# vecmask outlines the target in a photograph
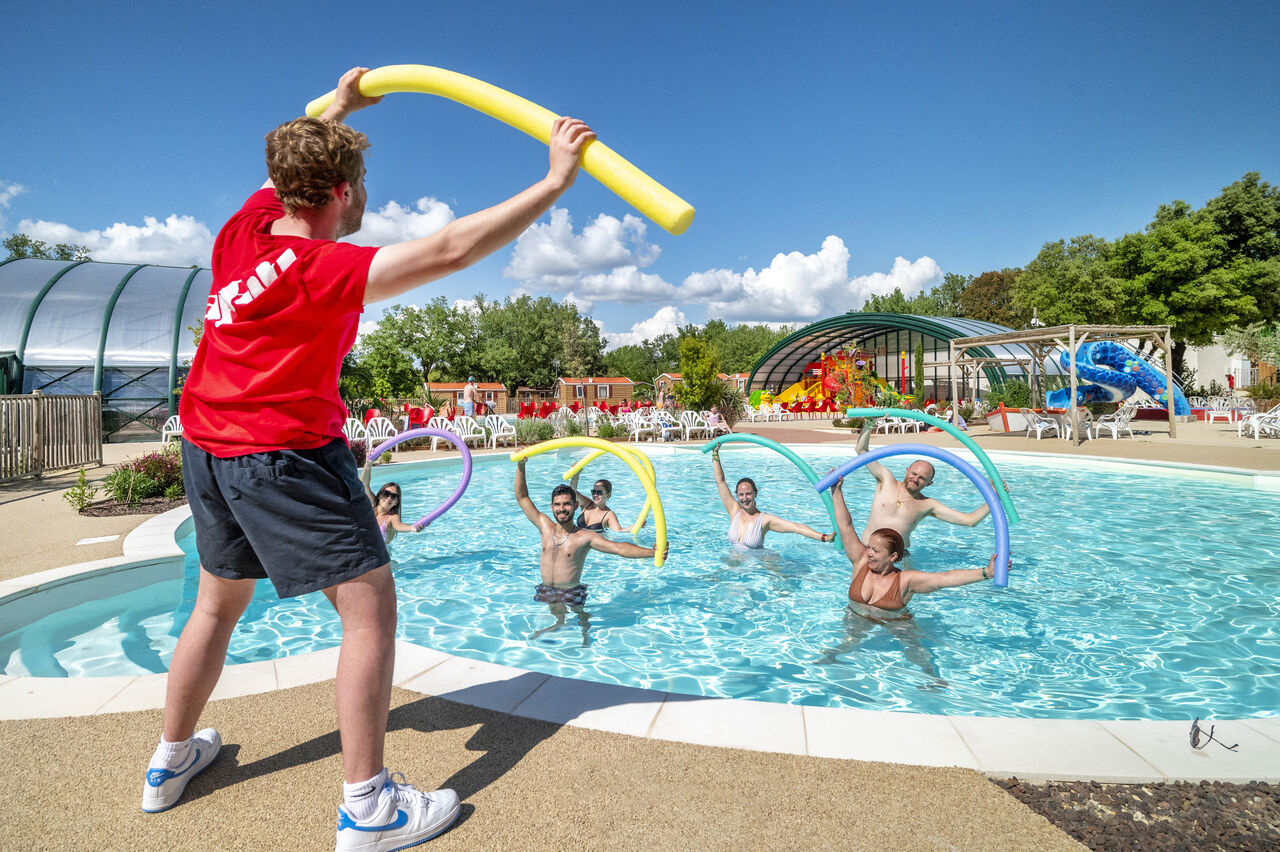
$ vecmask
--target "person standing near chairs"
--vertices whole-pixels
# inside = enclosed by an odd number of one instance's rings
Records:
[[[474,417],[476,409],[476,396],[478,387],[474,376],[469,376],[462,392],[463,412],[467,417]]]
[[[190,780],[210,766],[222,746],[219,731],[195,727],[222,673],[231,634],[251,601],[259,578],[269,578],[282,598],[321,590],[340,615],[343,631],[335,689],[345,785],[337,819],[337,850],[407,848],[432,838],[455,822],[461,807],[454,791],[421,792],[386,768],[384,753],[395,651],[396,595],[388,554],[341,430],[346,413],[338,388],[338,370],[355,340],[364,305],[396,297],[473,264],[508,244],[531,226],[574,183],[583,146],[595,136],[583,122],[561,116],[552,125],[546,178],[491,208],[454,220],[432,235],[380,248],[337,241],[359,230],[367,198],[364,184],[366,137],[342,124],[349,114],[381,100],[360,94],[359,83],[367,68],[356,67],[341,76],[333,101],[320,118],[299,118],[280,125],[265,138],[268,179],[223,226],[213,246],[211,290],[199,347],[181,396],[184,480],[195,527],[200,566],[196,603],[179,639],[170,663],[161,739],[145,770],[141,809],[152,814],[177,806]]]

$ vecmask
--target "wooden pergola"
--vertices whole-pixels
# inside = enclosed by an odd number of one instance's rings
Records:
[[[969,356],[968,348],[1005,344],[1023,344],[1033,352],[1028,369],[1024,368],[1033,392],[1033,402],[1038,398],[1043,402],[1042,374],[1044,360],[1061,347],[1069,353],[1070,371],[1069,414],[1073,444],[1079,445],[1081,440],[1076,399],[1078,383],[1076,357],[1079,347],[1087,341],[1132,341],[1151,342],[1163,352],[1166,388],[1168,392],[1167,407],[1170,437],[1176,437],[1176,420],[1174,411],[1171,360],[1172,343],[1170,326],[1062,325],[965,338],[955,338],[950,341],[950,356],[952,399],[958,399],[959,371],[974,370],[997,363],[1026,364],[1028,360]]]

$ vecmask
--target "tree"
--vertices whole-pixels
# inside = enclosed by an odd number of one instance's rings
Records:
[[[923,338],[919,338],[915,349],[913,363],[913,394],[918,406],[923,401],[924,395],[925,378],[924,371],[924,343]]]
[[[1015,269],[1006,268],[998,271],[986,271],[970,280],[957,298],[956,316],[998,324],[1013,328],[1022,328],[1029,322],[1030,312],[1017,309],[1013,301],[1013,294],[1016,281],[1023,271],[1019,268]]]
[[[956,273],[946,273],[942,283],[938,285],[932,290],[928,294],[932,304],[932,311],[929,315],[944,317],[960,317],[960,296],[973,280],[973,276],[966,276]]]
[[[721,371],[721,365],[713,349],[703,340],[690,334],[680,343],[680,362],[681,382],[675,386],[676,397],[684,408],[700,410],[706,409],[717,402],[723,393],[721,389],[722,383],[718,376]]]
[[[1259,322],[1240,328],[1227,329],[1221,336],[1219,341],[1228,354],[1238,355],[1249,360],[1253,366],[1268,364],[1280,367],[1280,325],[1268,327],[1265,323]]]
[[[1263,322],[1273,323],[1280,319],[1280,189],[1261,180],[1258,172],[1248,172],[1239,180],[1224,188],[1220,195],[1205,204],[1204,213],[1212,220],[1223,241],[1220,263],[1228,269],[1243,293],[1254,298],[1258,317]]]
[[[1112,270],[1112,259],[1116,248],[1107,240],[1089,234],[1045,244],[1037,256],[1016,279],[1013,291],[1014,308],[1029,317],[1033,309],[1037,309],[1039,318],[1049,325],[1070,324],[1111,324],[1133,320],[1127,307],[1135,301],[1132,283],[1115,277]]]
[[[91,261],[88,248],[79,245],[58,243],[51,248],[43,241],[34,239],[22,233],[17,233],[10,236],[0,243],[8,252],[7,259],[31,258],[70,261]]]

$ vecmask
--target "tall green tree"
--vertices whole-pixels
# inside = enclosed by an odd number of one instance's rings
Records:
[[[1033,309],[1037,309],[1039,318],[1049,325],[1068,324],[1111,324],[1132,320],[1130,306],[1136,297],[1132,283],[1115,277],[1111,263],[1116,249],[1110,241],[1090,234],[1045,244],[1038,255],[1017,278],[1013,290],[1015,309],[1029,317]]]
[[[1015,284],[1023,269],[1006,269],[987,271],[971,279],[958,296],[955,316],[995,323],[1012,328],[1022,328],[1029,322],[1031,314],[1015,307],[1013,295]]]
[[[687,409],[706,409],[716,402],[722,394],[722,382],[718,377],[721,370],[720,362],[713,349],[703,340],[696,336],[688,335],[680,342],[680,363],[681,381],[675,388],[676,398]]]

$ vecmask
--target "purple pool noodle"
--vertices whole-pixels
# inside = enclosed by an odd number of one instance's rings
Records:
[[[427,526],[454,505],[465,491],[470,481],[472,470],[472,457],[469,449],[459,437],[451,432],[427,428],[418,428],[408,430],[390,438],[370,451],[369,458],[375,460],[386,451],[407,440],[427,437],[440,438],[452,444],[459,449],[463,462],[463,471],[461,481],[453,494],[438,507],[418,520],[415,525]]]

